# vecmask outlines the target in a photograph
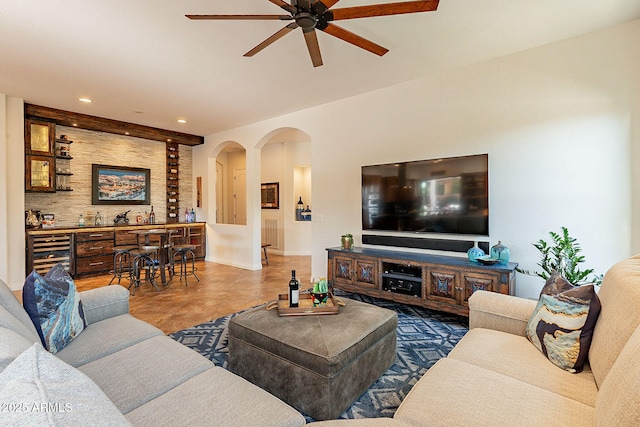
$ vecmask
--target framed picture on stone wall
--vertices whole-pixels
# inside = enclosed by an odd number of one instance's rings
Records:
[[[120,205],[150,205],[150,169],[92,164],[92,203],[95,205],[103,205],[107,204]]]

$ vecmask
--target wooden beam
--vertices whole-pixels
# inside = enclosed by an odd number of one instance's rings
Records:
[[[25,119],[37,119],[49,121],[59,125],[109,133],[165,142],[171,142],[191,146],[199,145],[204,143],[204,137],[125,122],[78,113],[25,103]]]

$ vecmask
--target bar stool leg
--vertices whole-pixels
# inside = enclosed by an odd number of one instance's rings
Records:
[[[114,260],[113,275],[111,279],[107,285],[111,285],[116,277],[118,280],[118,284],[121,284],[121,280],[123,275],[125,271],[124,267],[125,263],[129,263],[129,255],[128,251],[123,251],[114,253]]]
[[[133,285],[133,290],[132,295],[134,296],[136,291],[140,284],[140,270],[139,265],[141,258],[138,256],[136,256],[131,259],[130,278],[130,284],[128,289],[130,290]]]
[[[155,277],[158,269],[156,267],[156,260],[151,256],[147,255],[145,260],[146,268],[147,279],[156,290],[160,292],[160,290],[156,283]]]
[[[195,260],[195,254],[193,250],[189,250],[188,252],[191,256],[191,272],[190,274],[194,276],[197,280],[198,281],[200,281],[198,276],[196,275]],[[186,277],[185,280],[186,282]]]

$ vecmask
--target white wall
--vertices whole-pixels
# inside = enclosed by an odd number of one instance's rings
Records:
[[[502,240],[511,250],[512,260],[527,268],[534,268],[539,256],[531,243],[564,226],[581,242],[589,265],[602,274],[615,262],[638,250],[638,226],[633,222],[632,205],[637,205],[637,175],[631,172],[632,160],[638,161],[638,103],[632,99],[638,94],[640,63],[633,41],[640,39],[640,20],[629,24],[472,66],[435,77],[429,77],[206,137],[206,145],[194,148],[194,174],[206,173],[206,157],[227,140],[241,141],[248,147],[255,147],[271,132],[282,127],[295,127],[311,137],[313,178],[313,276],[326,275],[326,247],[339,245],[339,236],[350,231],[360,241],[360,166],[368,164],[488,152],[490,161],[490,241]],[[538,278],[518,275],[517,295],[536,297],[542,284]],[[235,244],[238,236],[214,232],[213,239],[219,239],[220,248]],[[258,244],[260,227],[245,233],[251,244]],[[255,261],[257,256],[250,251],[239,263]],[[212,247],[212,257],[217,257],[217,249]],[[253,205],[260,206],[258,194]],[[248,158],[258,156],[248,150]]]
[[[0,94],[0,278],[13,289],[21,289],[25,276],[24,196],[24,104],[22,99],[10,97]]]

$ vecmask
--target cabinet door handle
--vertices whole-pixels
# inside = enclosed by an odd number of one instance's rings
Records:
[[[91,266],[95,266],[102,265],[105,263],[103,262],[95,262],[88,264]]]
[[[96,234],[91,234],[88,236],[93,237],[102,237],[103,235],[102,233],[98,233]]]
[[[103,248],[100,246],[93,246],[95,247],[90,247],[90,250],[94,250],[101,249]]]

